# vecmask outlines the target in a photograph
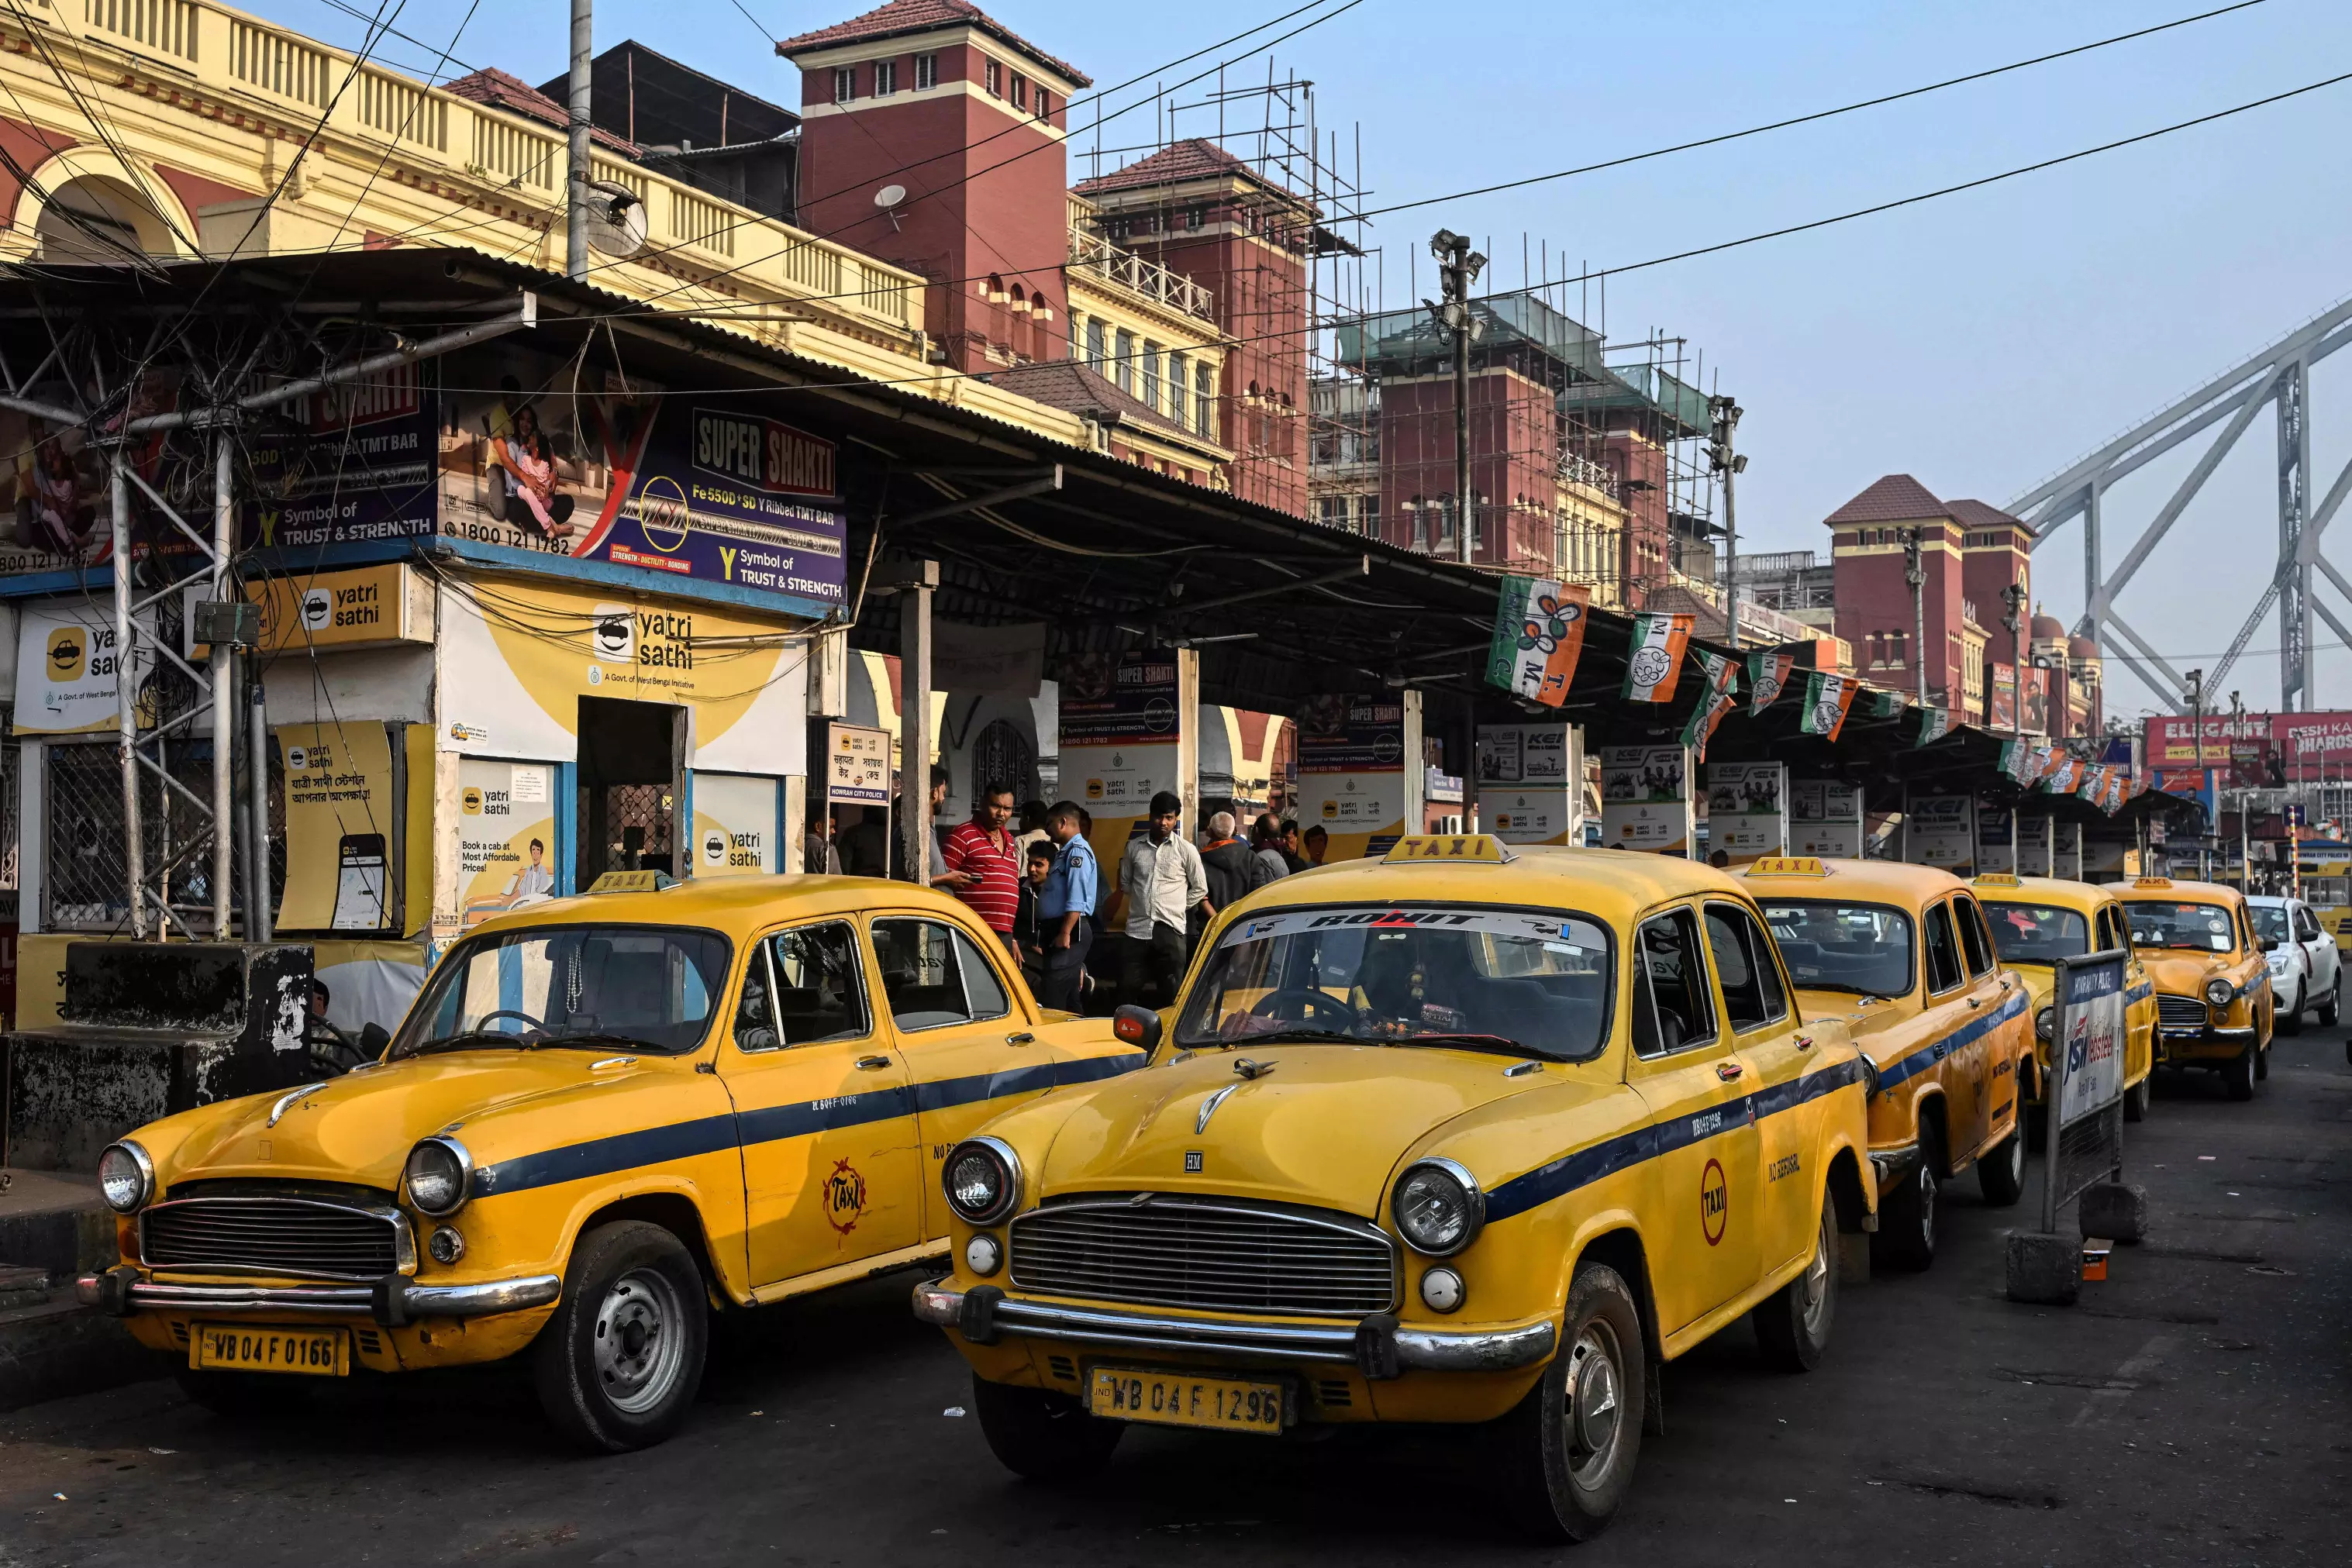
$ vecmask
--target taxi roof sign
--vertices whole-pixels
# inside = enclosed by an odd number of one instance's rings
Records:
[[[2143,876],[2135,879],[2133,885],[2137,888],[2162,889],[2174,886],[2170,878],[2153,876]]]
[[[1451,863],[1506,864],[1518,858],[1501,841],[1489,834],[1426,834],[1402,836],[1382,858],[1382,863]]]
[[[1777,875],[1826,877],[1832,874],[1831,870],[1821,857],[1767,856],[1757,859],[1747,867],[1748,875]]]
[[[2019,877],[2013,873],[1985,873],[1973,877],[1975,885],[1991,887],[2021,887],[2021,883]]]
[[[677,884],[677,879],[656,869],[609,871],[600,875],[586,891],[591,894],[657,892]]]

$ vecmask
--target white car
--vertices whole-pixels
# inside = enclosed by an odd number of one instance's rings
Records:
[[[2332,1028],[2338,1020],[2341,997],[2342,964],[2335,938],[2325,931],[2312,908],[2299,898],[2252,895],[2247,901],[2257,936],[2277,943],[2267,956],[2273,991],[2276,1001],[2276,1029],[2286,1034],[2299,1033],[2305,1011],[2315,1009],[2321,1025]]]

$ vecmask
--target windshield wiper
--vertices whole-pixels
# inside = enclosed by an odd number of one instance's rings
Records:
[[[522,1035],[490,1030],[474,1030],[424,1041],[396,1054],[394,1060],[401,1060],[429,1053],[473,1049],[485,1046],[512,1049],[528,1049],[533,1042]]]
[[[1545,1061],[1557,1060],[1551,1055],[1506,1037],[1490,1033],[1436,1033],[1405,1037],[1385,1042],[1393,1045],[1470,1050],[1513,1055]]]
[[[1309,1030],[1293,1028],[1237,1036],[1230,1040],[1190,1040],[1180,1039],[1175,1042],[1179,1049],[1190,1051],[1222,1050],[1276,1043],[1305,1043],[1330,1041],[1356,1044],[1380,1043],[1339,1031]]]
[[[614,1032],[588,1031],[580,1033],[547,1037],[530,1041],[525,1048],[530,1050],[551,1048],[608,1049],[630,1049],[665,1054],[668,1049],[636,1037]]]

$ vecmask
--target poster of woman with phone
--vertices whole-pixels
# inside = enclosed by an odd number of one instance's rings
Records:
[[[572,531],[569,521],[574,507],[574,498],[558,493],[554,457],[541,424],[536,408],[527,404],[513,412],[511,432],[502,436],[492,431],[491,437],[497,459],[496,477],[502,486],[504,505],[497,510],[511,515],[515,501],[520,500],[545,536],[562,539]]]

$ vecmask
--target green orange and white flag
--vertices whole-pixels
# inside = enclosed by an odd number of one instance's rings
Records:
[[[1872,717],[1885,719],[1898,718],[1906,705],[1905,699],[1900,693],[1882,690],[1873,694]]]
[[[1703,648],[1696,654],[1703,677],[1710,692],[1728,689],[1736,685],[1740,665],[1735,656],[1723,654]]]
[[[2025,750],[2021,742],[2012,740],[2001,742],[1998,765],[2000,771],[2015,779],[2021,779]]]
[[[1589,587],[1516,576],[1503,578],[1491,643],[1487,681],[1528,700],[1557,707],[1565,703],[1580,654],[1591,594]]]
[[[1702,649],[1699,655],[1707,681],[1706,690],[1684,727],[1680,742],[1693,750],[1697,760],[1704,762],[1707,743],[1724,717],[1736,707],[1738,664],[1735,659]]]
[[[1792,646],[1755,651],[1748,657],[1748,671],[1751,693],[1751,714],[1760,714],[1780,697],[1794,667],[1795,652]]]
[[[1861,684],[1855,677],[1814,671],[1809,677],[1801,727],[1802,733],[1821,736],[1835,741]]]
[[[2105,765],[2094,767],[2086,766],[2076,792],[2080,798],[2096,804],[2104,789],[2109,769]]]
[[[1694,617],[1686,612],[1641,612],[1634,615],[1626,674],[1621,695],[1625,701],[1669,702],[1678,681]]]
[[[1921,727],[1916,744],[1921,746],[1931,744],[1948,732],[1950,725],[1950,715],[1948,707],[1927,707],[1922,710]]]

